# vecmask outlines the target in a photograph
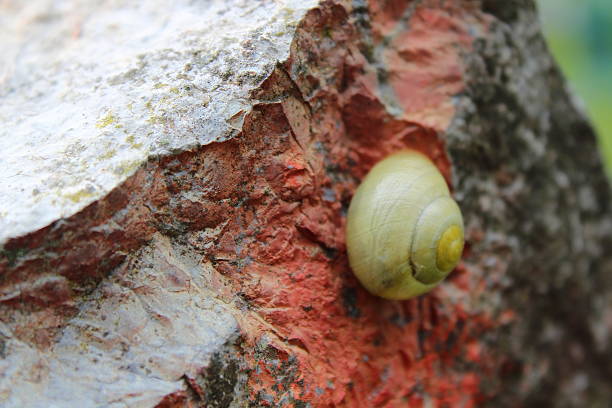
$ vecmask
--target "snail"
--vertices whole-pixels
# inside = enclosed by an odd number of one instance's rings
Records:
[[[437,168],[425,155],[413,150],[402,150],[382,160],[373,167],[357,189],[348,209],[346,236],[349,263],[354,273],[362,284],[369,292],[387,299],[407,299],[429,292],[452,271],[461,258],[464,244],[464,234],[463,219],[458,205],[452,198],[445,180]]]

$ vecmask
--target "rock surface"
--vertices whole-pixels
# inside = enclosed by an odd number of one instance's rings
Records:
[[[79,2],[47,0],[24,5],[9,3],[4,5],[1,16],[3,53],[0,82],[0,118],[3,124],[0,135],[0,186],[0,242],[37,230],[60,218],[71,216],[113,190],[149,158],[229,139],[241,130],[243,118],[254,102],[248,95],[272,70],[277,62],[287,59],[295,26],[315,1],[177,1],[170,4],[158,0],[142,2],[123,0],[108,4],[92,0]]]
[[[610,188],[604,175],[591,128],[572,102],[542,39],[532,1],[356,1],[290,2],[205,1],[143,4],[123,0],[110,5],[91,2],[43,2],[30,5],[4,4],[2,44],[9,44],[0,74],[0,117],[5,125],[0,136],[0,232],[0,398],[5,406],[171,406],[475,406],[606,406],[611,399],[612,267],[612,215]],[[347,265],[344,242],[345,213],[353,191],[370,167],[387,154],[408,146],[429,154],[448,180],[466,218],[467,244],[462,265],[430,295],[402,302],[377,299],[361,288]]]

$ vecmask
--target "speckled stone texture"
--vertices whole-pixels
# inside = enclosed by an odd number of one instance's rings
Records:
[[[191,15],[162,13],[154,1],[145,12],[127,1],[105,6],[104,13],[161,19],[163,29],[145,35],[149,45],[187,21],[203,25],[196,13],[222,9],[225,21],[249,21],[249,12],[261,29],[239,31],[255,48],[272,40],[266,18],[288,48],[256,57],[259,75],[237,89],[232,69],[243,70],[246,56],[220,52],[228,76],[202,63],[191,75],[218,75],[219,110],[241,104],[239,119],[230,112],[222,122],[207,122],[198,98],[179,87],[180,105],[162,103],[164,123],[148,122],[138,109],[121,113],[122,127],[137,129],[132,142],[148,141],[145,127],[173,136],[172,149],[150,148],[129,171],[75,206],[66,206],[45,222],[6,232],[0,259],[0,397],[4,406],[82,406],[235,407],[572,406],[607,407],[612,399],[612,274],[612,215],[610,188],[601,166],[592,129],[573,103],[541,37],[532,1],[331,1],[315,4],[274,2],[189,2],[184,5]],[[364,291],[347,266],[344,237],[346,211],[355,187],[375,162],[406,146],[429,155],[447,179],[467,221],[464,260],[445,282],[426,296],[402,302],[379,299]],[[194,58],[188,51],[176,56],[169,41],[153,63],[141,67],[185,82],[173,61]],[[123,77],[117,92],[151,98],[159,92],[154,75],[141,82],[138,75]],[[86,104],[71,114],[77,126],[112,126]],[[85,166],[70,177],[87,174],[95,180],[97,164],[78,160],[92,149],[74,149],[57,156]],[[118,126],[109,132],[83,133],[83,139],[119,151]],[[9,145],[11,131],[37,122],[26,118],[3,132],[0,143]],[[207,43],[196,32],[192,38],[206,55]],[[25,144],[20,157],[36,154],[36,146]],[[35,97],[14,89],[0,96]],[[28,204],[18,210],[31,219]],[[73,15],[59,6],[56,16]],[[58,87],[51,75],[46,89]],[[196,136],[187,129],[200,124]],[[42,106],[42,117],[54,113]]]

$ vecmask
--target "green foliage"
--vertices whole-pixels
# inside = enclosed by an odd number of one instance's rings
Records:
[[[598,133],[601,149],[608,168],[608,174],[612,175],[612,0],[587,0],[578,2],[574,0],[538,0],[544,31],[551,50],[575,92],[580,96]]]

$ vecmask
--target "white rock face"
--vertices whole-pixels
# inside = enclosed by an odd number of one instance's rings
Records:
[[[0,246],[8,239],[35,231],[63,217],[71,216],[116,187],[152,156],[184,150],[234,136],[241,127],[243,118],[253,104],[248,93],[269,74],[277,62],[286,59],[297,22],[317,2],[313,0],[182,0],[170,2],[159,0],[116,0],[111,2],[43,0],[34,2],[3,2],[0,6],[0,44],[3,50],[0,59],[0,233]]]
[[[116,0],[108,2],[93,0],[42,0],[34,2],[0,2],[0,245],[71,215],[113,190],[151,157],[185,150],[235,136],[241,130],[243,118],[255,102],[248,94],[268,76],[278,62],[286,60],[297,23],[316,2],[312,0],[182,0],[170,2],[159,0]],[[137,253],[144,266],[131,266],[128,260],[78,304],[78,312],[63,325],[60,337],[46,350],[20,340],[8,322],[0,322],[0,405],[9,407],[78,406],[84,407],[113,406],[147,407],[156,405],[164,396],[187,389],[184,376],[196,377],[214,354],[237,337],[238,327],[233,306],[218,299],[211,277],[216,272],[197,257],[175,249],[170,241],[159,236]]]
[[[68,322],[56,344],[44,351],[17,339],[6,324],[0,321],[0,340],[4,341],[0,363],[0,407],[154,407],[164,396],[187,388],[183,376],[196,377],[209,362],[212,355],[237,335],[237,324],[232,307],[216,298],[208,283],[215,271],[191,257],[182,255],[166,238],[159,237],[138,253],[144,267],[136,268],[127,264],[97,288],[79,308],[79,313]]]

